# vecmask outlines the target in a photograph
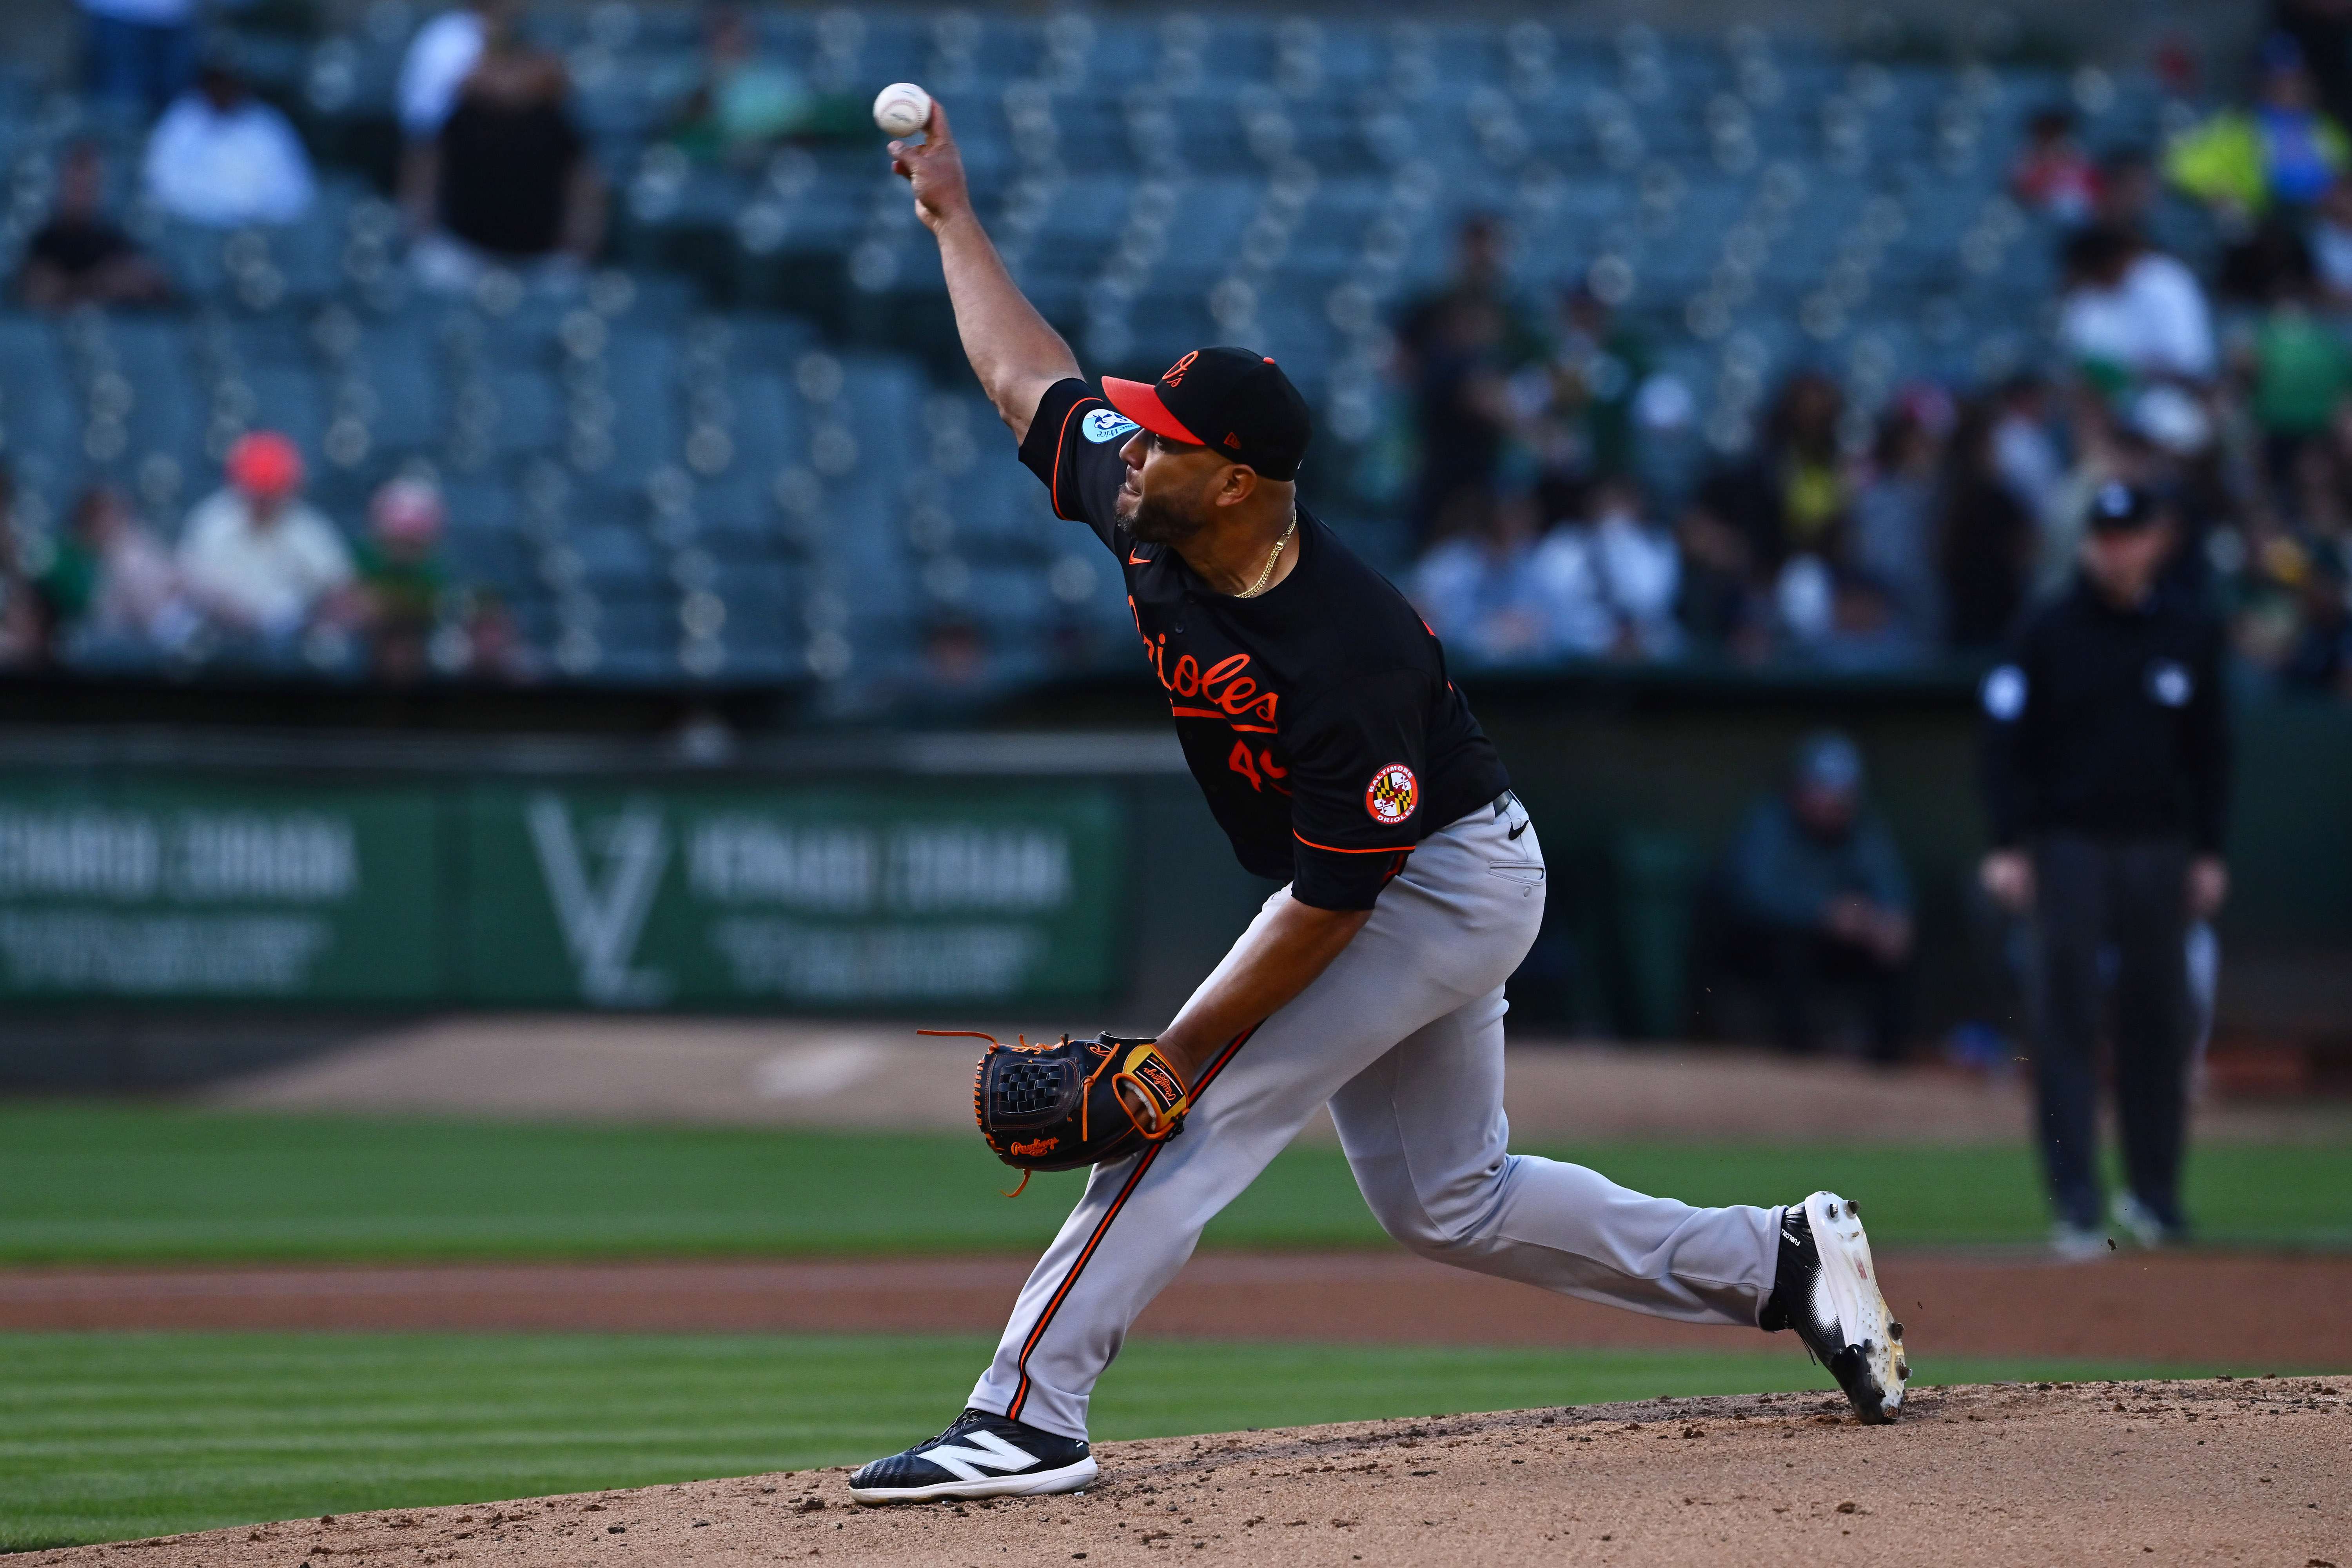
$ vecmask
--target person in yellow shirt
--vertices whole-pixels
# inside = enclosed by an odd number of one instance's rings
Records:
[[[2300,210],[2315,205],[2338,176],[2352,169],[2352,139],[2318,107],[2317,89],[2299,47],[2292,38],[2279,33],[2265,43],[2255,103],[2251,110],[2222,111],[2180,135],[2166,151],[2167,177],[2180,190],[2242,222],[2260,218],[2276,205]]]

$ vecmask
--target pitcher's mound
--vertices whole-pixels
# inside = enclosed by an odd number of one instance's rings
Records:
[[[1835,1400],[1791,1394],[1674,1400],[1102,1444],[1102,1479],[1084,1495],[981,1503],[859,1509],[837,1468],[489,1505],[410,1510],[167,1538],[139,1555],[140,1568],[290,1568],[294,1563],[728,1565],[769,1559],[930,1565],[1184,1563],[1455,1565],[1541,1563],[1934,1565],[2025,1562],[2352,1563],[2351,1381],[2302,1377],[2242,1381],[2061,1384],[1916,1390],[1900,1424],[1864,1428]],[[116,1545],[26,1555],[42,1564],[121,1562]]]

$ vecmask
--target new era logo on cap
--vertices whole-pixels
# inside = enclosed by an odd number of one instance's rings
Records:
[[[1212,448],[1274,480],[1294,480],[1311,435],[1310,418],[1304,399],[1273,360],[1237,347],[1213,347],[1187,352],[1153,384],[1103,377],[1103,396],[1122,414],[1163,437]],[[1223,429],[1222,441],[1196,433]]]

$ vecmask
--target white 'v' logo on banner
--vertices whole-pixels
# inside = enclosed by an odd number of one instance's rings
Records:
[[[525,811],[527,825],[585,999],[601,1005],[651,1005],[663,1000],[669,988],[666,974],[628,967],[671,851],[668,837],[657,807],[635,801],[616,817],[599,826],[604,871],[600,884],[592,885],[588,866],[563,801],[550,792],[532,796]]]

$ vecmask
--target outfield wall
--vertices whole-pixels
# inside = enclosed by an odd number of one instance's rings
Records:
[[[76,1013],[589,1007],[1055,1016],[1147,1029],[1163,1022],[1270,889],[1234,867],[1144,688],[1118,684],[1030,697],[990,732],[740,735],[715,758],[663,737],[13,726],[0,730],[0,993],[21,1020]],[[1689,1034],[1706,979],[1689,965],[1696,895],[1712,856],[1801,732],[1831,722],[1856,734],[1921,893],[1924,1025],[2014,1015],[1968,888],[1984,833],[1975,795],[1973,706],[1967,680],[1774,679],[1601,672],[1581,679],[1468,683],[1541,832],[1556,874],[1548,929],[1512,991],[1523,1021],[1637,1037]],[[2352,711],[2315,703],[2244,709],[2232,852],[2239,892],[2223,923],[2223,1027],[2319,1039],[2352,1034]],[[1084,727],[1034,728],[1047,714]]]

